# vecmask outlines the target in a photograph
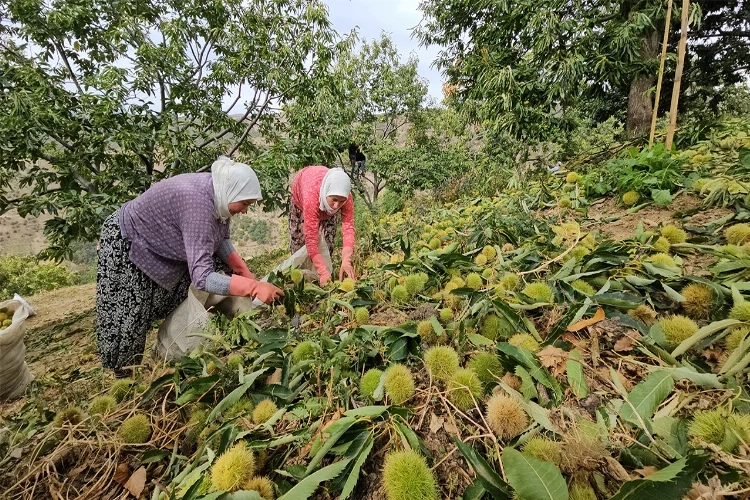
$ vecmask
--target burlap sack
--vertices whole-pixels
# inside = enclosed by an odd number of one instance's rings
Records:
[[[26,331],[26,319],[31,315],[35,314],[33,310],[20,296],[16,295],[12,300],[0,302],[0,311],[4,311],[12,321],[10,325],[0,331],[0,400],[14,399],[22,396],[26,388],[32,379],[32,375],[25,361],[25,351],[24,338]]]

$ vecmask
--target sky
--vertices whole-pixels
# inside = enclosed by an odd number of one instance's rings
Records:
[[[419,0],[324,0],[329,8],[329,16],[334,28],[343,35],[356,28],[362,38],[369,40],[379,37],[382,31],[390,34],[404,62],[412,52],[419,58],[419,73],[429,84],[428,95],[440,102],[442,98],[442,82],[440,72],[431,66],[437,55],[439,48],[435,46],[425,48],[420,46],[418,41],[412,37],[411,29],[418,25],[423,16],[418,9]]]

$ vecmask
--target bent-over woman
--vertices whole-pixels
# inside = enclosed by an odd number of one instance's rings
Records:
[[[318,247],[319,230],[323,231],[330,254],[333,255],[335,238],[339,220],[341,224],[343,236],[342,260],[338,279],[346,277],[356,278],[351,262],[354,252],[355,233],[354,228],[354,206],[351,194],[351,182],[347,173],[341,168],[330,169],[324,166],[308,166],[299,171],[293,179],[291,187],[291,199],[289,219],[290,249],[293,254],[305,244],[319,278],[320,284],[325,285],[331,278]]]
[[[230,241],[230,220],[233,215],[247,212],[247,208],[263,198],[256,173],[247,165],[221,157],[212,165],[211,172],[182,174],[156,183],[138,197],[126,203],[107,218],[102,228],[98,253],[96,311],[96,329],[99,350],[103,366],[115,370],[117,376],[123,376],[121,368],[141,362],[147,334],[155,320],[163,319],[186,299],[190,285],[213,294],[255,297],[269,304],[284,293],[272,284],[257,281]]]

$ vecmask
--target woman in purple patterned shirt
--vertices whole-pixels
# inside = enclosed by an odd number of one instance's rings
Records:
[[[96,327],[99,350],[103,365],[122,376],[121,367],[141,363],[147,334],[155,320],[164,318],[186,298],[191,282],[196,288],[213,294],[255,297],[269,304],[284,294],[272,284],[257,281],[230,242],[230,217],[238,213],[246,213],[248,207],[263,198],[256,174],[250,167],[221,156],[212,166],[211,173],[181,174],[154,184],[143,194],[125,204],[106,219],[101,232],[97,274]]]

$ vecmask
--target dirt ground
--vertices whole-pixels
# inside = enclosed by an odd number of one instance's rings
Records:
[[[24,397],[13,402],[0,402],[0,426],[4,416],[11,416],[35,396],[45,401],[59,405],[98,393],[102,390],[104,383],[111,384],[112,376],[104,374],[98,357],[94,329],[95,284],[88,284],[47,292],[25,298],[38,314],[26,320],[27,330],[25,338],[26,361],[34,377]]]
[[[0,215],[0,254],[18,254],[22,255],[35,254],[44,249],[47,245],[47,240],[43,233],[44,223],[50,218],[46,216],[38,218],[29,217],[21,218],[14,209],[4,214]]]
[[[586,229],[596,229],[616,240],[626,239],[634,235],[639,223],[642,223],[645,230],[654,229],[660,225],[671,224],[681,225],[704,226],[732,213],[730,209],[720,208],[712,208],[699,211],[694,214],[690,213],[700,208],[701,200],[692,194],[684,193],[676,197],[668,207],[647,206],[635,213],[630,214],[625,207],[619,205],[616,199],[608,198],[590,205],[588,212],[588,218],[591,223]],[[618,220],[604,220],[613,218],[614,216]],[[674,218],[681,217],[679,221]]]

